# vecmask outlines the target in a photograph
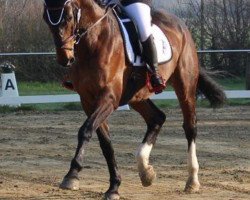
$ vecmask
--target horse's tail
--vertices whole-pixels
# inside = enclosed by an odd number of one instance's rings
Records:
[[[199,92],[203,94],[209,101],[212,107],[216,108],[217,107],[221,107],[226,101],[226,96],[221,86],[217,83],[211,78],[206,70],[202,68],[200,68],[198,83],[198,88],[197,86],[198,92]]]

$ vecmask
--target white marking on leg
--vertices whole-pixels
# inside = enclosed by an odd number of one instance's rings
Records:
[[[153,146],[153,144],[150,144],[150,145],[146,143],[144,143],[140,145],[137,151],[136,155],[138,167],[139,172],[141,172],[146,169],[148,168],[149,161],[149,157]]]
[[[199,167],[198,160],[196,154],[196,145],[194,141],[192,141],[192,142],[189,149],[188,154],[188,166],[189,176],[191,179],[191,176],[194,182],[198,182],[198,173]]]

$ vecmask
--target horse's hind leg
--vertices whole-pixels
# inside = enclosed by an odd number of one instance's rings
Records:
[[[185,187],[185,191],[190,192],[194,192],[199,190],[200,184],[198,178],[198,174],[199,166],[196,154],[196,144],[195,142],[197,134],[195,105],[196,103],[196,93],[197,75],[195,70],[193,76],[190,76],[190,74],[186,73],[182,70],[175,72],[175,73],[172,79],[172,83],[178,97],[183,114],[184,121],[183,126],[188,143],[188,159],[187,163],[188,165],[189,177]]]
[[[146,187],[151,185],[156,176],[152,166],[150,165],[149,164],[149,158],[152,148],[155,143],[160,130],[166,118],[165,114],[161,111],[153,104],[151,100],[147,100],[130,104],[136,111],[140,113],[146,122],[147,126],[147,131],[142,143],[139,147],[136,155],[139,173],[141,180],[143,186]]]
[[[112,200],[118,200],[119,198],[119,196],[118,189],[121,183],[121,178],[118,172],[118,168],[116,162],[114,154],[114,150],[112,146],[109,134],[109,129],[107,124],[105,123],[104,123],[97,129],[97,133],[101,148],[104,156],[107,162],[108,167],[110,176],[110,186],[106,193],[105,194],[105,199]]]

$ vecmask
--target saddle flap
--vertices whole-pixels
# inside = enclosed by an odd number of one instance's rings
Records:
[[[153,24],[152,29],[153,29],[153,33],[154,41],[156,46],[158,59],[158,63],[164,63],[170,61],[172,57],[172,50],[171,46],[167,37],[163,32],[157,25]]]

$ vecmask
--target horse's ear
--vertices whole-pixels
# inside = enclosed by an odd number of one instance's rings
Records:
[[[78,9],[77,16],[77,22],[79,23],[81,16],[81,9]]]

